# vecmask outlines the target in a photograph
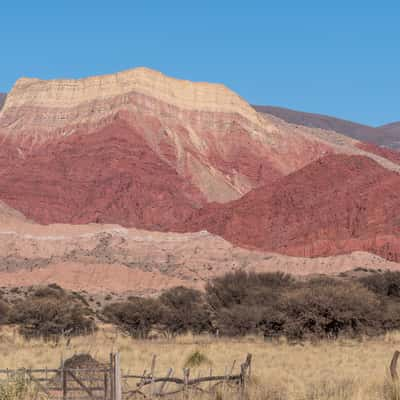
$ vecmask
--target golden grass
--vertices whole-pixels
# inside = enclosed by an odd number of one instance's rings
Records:
[[[206,336],[202,337],[186,336],[171,340],[140,341],[123,335],[113,328],[105,326],[92,336],[73,338],[67,346],[67,340],[61,340],[58,345],[38,340],[26,341],[18,335],[14,329],[6,328],[0,331],[0,368],[37,367],[57,367],[62,357],[66,359],[76,353],[87,352],[101,361],[107,361],[111,351],[120,351],[123,372],[142,373],[145,368],[149,368],[153,354],[157,355],[156,374],[165,375],[169,367],[174,367],[177,376],[192,353],[198,351],[211,362],[214,373],[225,373],[225,368],[230,368],[235,359],[238,367],[248,353],[253,353],[251,399],[291,400],[359,400],[400,399],[398,393],[390,393],[394,390],[388,383],[388,366],[394,351],[400,348],[400,333],[395,333],[374,339],[327,341],[290,345],[283,340],[278,342],[265,342],[258,338],[249,337],[241,340],[217,339]],[[191,373],[207,375],[211,364],[207,363],[198,367]]]

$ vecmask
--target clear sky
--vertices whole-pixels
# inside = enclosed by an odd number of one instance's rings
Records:
[[[192,80],[224,83],[251,103],[283,106],[306,111],[324,113],[374,125],[400,120],[399,94],[400,90],[400,1],[304,0],[291,1],[223,0],[156,0],[113,0],[107,1],[77,0],[0,0],[0,91],[9,91],[16,79],[22,76],[44,78],[75,78],[114,72],[139,66],[151,67],[172,76]]]

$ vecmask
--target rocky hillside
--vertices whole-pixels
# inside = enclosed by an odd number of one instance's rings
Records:
[[[253,106],[259,112],[278,117],[291,124],[334,131],[348,136],[358,140],[373,143],[378,145],[395,149],[400,149],[400,123],[395,123],[379,127],[372,127],[324,115],[302,112],[280,107],[268,106]]]
[[[6,104],[0,113],[0,135],[3,139],[0,151],[0,199],[38,223],[116,223],[129,227],[165,231],[172,229],[194,211],[210,202],[225,203],[239,198],[254,188],[271,185],[277,180],[330,153],[363,154],[375,159],[387,169],[400,170],[396,161],[367,149],[360,150],[360,142],[319,129],[296,127],[275,118],[260,115],[240,97],[222,85],[181,81],[167,77],[155,71],[141,68],[117,74],[78,80],[43,81],[36,79],[20,79],[8,95]]]
[[[186,223],[182,230],[189,229],[195,231],[203,229],[221,236],[233,243],[244,247],[306,257],[312,257],[348,253],[357,250],[369,251],[393,261],[400,261],[400,220],[398,214],[400,206],[400,194],[396,188],[400,187],[400,175],[385,169],[369,158],[360,156],[330,155],[316,161],[297,171],[276,181],[271,185],[254,189],[240,199],[223,205],[210,205],[196,212]]]
[[[400,150],[400,122],[397,122],[389,124],[379,127],[380,132],[381,131],[385,141],[386,141],[388,137],[391,142],[390,146],[399,150]]]
[[[6,98],[6,94],[4,93],[0,93],[0,112],[4,104]]]
[[[400,202],[395,188],[399,185],[400,153],[346,136],[327,127],[290,123],[272,114],[259,113],[238,95],[222,85],[175,80],[150,69],[141,68],[116,74],[77,80],[44,80],[23,78],[17,81],[0,113],[0,234],[3,239],[0,251],[2,262],[0,279],[10,285],[20,282],[55,281],[68,287],[148,293],[173,285],[200,286],[210,277],[234,269],[281,270],[298,274],[341,271],[362,265],[396,269],[400,260],[398,211]]]
[[[14,213],[0,205],[0,287],[11,287],[49,284],[55,283],[67,289],[97,293],[128,293],[138,295],[145,295],[158,293],[167,288],[180,285],[202,289],[210,278],[232,271],[244,269],[263,272],[280,271],[301,275],[324,273],[340,273],[359,267],[398,270],[400,265],[369,253],[361,252],[331,257],[319,258],[294,257],[240,248],[219,237],[206,232],[188,233],[184,234],[151,232],[134,229],[124,229],[117,225],[90,224],[86,225],[40,225],[27,221],[20,215]]]

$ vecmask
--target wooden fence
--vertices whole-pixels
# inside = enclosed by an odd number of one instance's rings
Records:
[[[35,389],[37,395],[44,396],[50,399],[59,400],[133,400],[137,398],[146,399],[157,399],[182,394],[183,398],[188,398],[191,393],[200,393],[204,395],[213,395],[219,390],[228,390],[239,399],[244,399],[246,385],[251,372],[251,363],[252,357],[249,353],[245,360],[235,372],[236,362],[234,362],[230,368],[226,368],[224,374],[213,374],[211,367],[205,376],[197,372],[197,376],[192,376],[190,368],[184,368],[180,376],[174,374],[173,368],[169,368],[164,376],[157,376],[156,371],[157,356],[153,356],[150,368],[144,370],[142,374],[124,374],[121,369],[119,352],[111,355],[108,364],[91,368],[66,368],[63,363],[59,369],[22,369],[12,370],[6,369],[0,370],[0,383],[22,382],[29,382]]]

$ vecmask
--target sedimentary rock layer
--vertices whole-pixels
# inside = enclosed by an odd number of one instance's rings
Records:
[[[333,131],[293,125],[273,116],[260,115],[240,97],[223,86],[174,80],[154,71],[141,68],[114,75],[78,80],[43,81],[36,79],[22,79],[17,82],[0,113],[0,200],[24,214],[28,219],[44,224],[63,223],[67,224],[109,223],[155,231],[184,231],[209,230],[240,246],[295,255],[315,256],[345,253],[358,250],[372,251],[392,260],[399,260],[397,219],[398,195],[394,190],[399,184],[400,161],[397,153],[364,144]],[[96,264],[105,264],[97,259]]]
[[[357,267],[400,270],[400,265],[371,254],[360,252],[341,256],[315,259],[284,256],[260,251],[252,251],[238,248],[221,238],[205,232],[182,234],[149,232],[133,229],[125,229],[119,226],[94,224],[88,225],[38,225],[24,221],[22,217],[9,217],[3,219],[0,228],[0,286],[29,286],[35,284],[44,284],[55,283],[72,290],[86,290],[90,292],[128,292],[139,295],[146,295],[159,292],[169,287],[180,285],[202,289],[209,279],[224,273],[240,269],[251,271],[281,271],[298,275],[325,273],[333,274],[350,270]]]
[[[393,261],[400,261],[400,221],[398,213],[400,206],[400,175],[385,169],[367,157],[340,155],[329,155],[277,181],[273,185],[255,189],[240,199],[224,205],[210,205],[194,213],[182,229],[195,231],[205,229],[241,246],[299,256],[312,257],[347,253],[357,250],[372,252]]]

